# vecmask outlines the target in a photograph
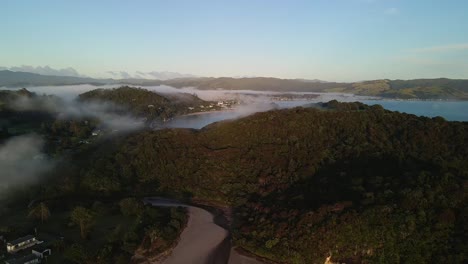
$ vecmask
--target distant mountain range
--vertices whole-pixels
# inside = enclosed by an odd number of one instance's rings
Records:
[[[319,80],[285,79],[266,77],[239,78],[223,77],[218,78],[196,77],[173,78],[164,80],[147,79],[143,78],[111,79],[98,79],[86,77],[41,75],[33,73],[4,70],[0,72],[0,86],[9,87],[49,86],[88,84],[96,85],[113,84],[124,84],[144,86],[166,85],[178,88],[189,87],[205,90],[215,89],[236,90],[274,91],[291,92],[327,92],[348,93],[366,96],[375,96],[387,98],[410,99],[441,99],[468,100],[468,80],[449,79],[445,78],[431,79],[399,80],[376,80],[350,83],[326,82]],[[167,77],[172,76],[168,72]]]

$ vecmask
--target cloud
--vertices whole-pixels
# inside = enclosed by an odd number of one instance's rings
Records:
[[[107,71],[106,73],[111,75],[113,77],[111,78],[122,79],[128,79],[132,78],[143,79],[147,79],[166,80],[180,78],[193,78],[197,77],[197,76],[190,74],[185,74],[176,72],[162,71],[149,71],[151,72],[135,71],[134,73],[123,71]]]
[[[9,188],[14,186],[28,184],[36,182],[42,174],[46,172],[52,168],[54,164],[42,151],[44,140],[39,136],[35,134],[30,134],[28,135],[22,135],[11,138],[0,146],[0,194]]]
[[[128,73],[124,71],[121,71],[119,72],[121,77],[125,79],[128,79],[133,77]]]
[[[399,9],[398,9],[394,7],[390,8],[388,8],[383,12],[387,15],[395,15],[399,14]]]
[[[54,114],[58,114],[59,118],[67,119],[78,118],[95,118],[101,121],[101,123],[104,127],[121,132],[126,132],[141,129],[144,125],[144,120],[135,117],[128,113],[127,109],[121,107],[109,102],[97,101],[64,101],[57,97],[52,96],[30,97],[22,96],[12,102],[10,106],[14,109],[20,111],[44,111]]]
[[[178,73],[179,72],[174,72],[162,71],[164,72],[150,71],[152,72],[147,72],[146,74],[151,76],[152,78],[161,80],[165,80],[179,78],[191,78],[196,77],[195,75]]]
[[[5,67],[0,67],[0,70],[9,70],[19,72],[27,72],[39,74],[44,75],[62,76],[83,77],[87,77],[87,76],[79,74],[75,69],[71,67],[59,69],[54,69],[48,66],[38,66],[36,67],[28,65],[21,65],[23,66]]]
[[[438,46],[425,47],[416,49],[414,49],[411,51],[418,52],[426,52],[430,53],[437,52],[446,52],[461,51],[468,50],[468,43],[460,43],[458,44],[450,44]]]
[[[119,73],[115,71],[107,71],[106,73],[110,74],[111,75],[113,76],[111,77],[120,77]]]

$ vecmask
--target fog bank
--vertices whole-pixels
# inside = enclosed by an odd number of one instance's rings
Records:
[[[82,118],[95,118],[101,121],[104,126],[109,129],[123,132],[130,131],[142,128],[144,125],[144,121],[133,116],[123,107],[109,102],[95,101],[88,101],[84,102],[75,100],[71,101],[66,101],[54,96],[43,96],[33,97],[21,96],[10,104],[13,109],[20,111],[42,111],[57,114],[59,118],[67,119]]]
[[[42,152],[44,141],[41,137],[35,134],[30,134],[13,137],[8,140],[0,146],[0,196],[9,188],[21,184],[21,185],[33,183],[37,181],[41,175],[51,169],[54,163]]]

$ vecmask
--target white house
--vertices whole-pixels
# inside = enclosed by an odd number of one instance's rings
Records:
[[[99,130],[95,130],[92,132],[92,136],[97,136],[102,132]]]
[[[10,253],[15,253],[20,250],[27,248],[28,248],[37,244],[42,243],[42,241],[37,240],[35,236],[31,235],[27,235],[27,236],[22,237],[7,243],[7,252]]]

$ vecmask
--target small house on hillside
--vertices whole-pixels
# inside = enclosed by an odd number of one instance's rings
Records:
[[[7,252],[10,253],[16,253],[16,252],[30,247],[41,243],[41,241],[37,240],[35,236],[31,235],[27,235],[27,236],[22,237],[7,243]]]
[[[24,256],[7,260],[3,263],[7,264],[34,264],[41,263],[41,258],[33,254],[29,254],[29,255]]]
[[[36,245],[36,246],[32,248],[32,254],[36,255],[37,256],[42,259],[46,257],[51,255],[52,253],[51,248],[47,246],[44,246],[45,243],[44,243],[40,245]]]

